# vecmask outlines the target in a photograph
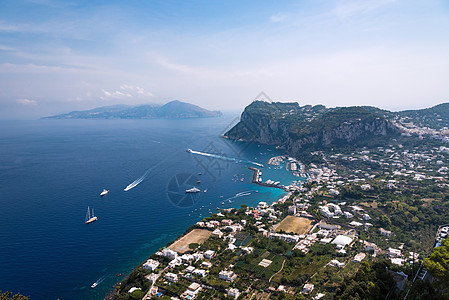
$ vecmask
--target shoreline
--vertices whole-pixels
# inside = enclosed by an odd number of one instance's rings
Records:
[[[291,191],[290,188],[287,187],[283,185],[277,184],[275,183],[277,182],[270,183],[267,179],[267,182],[262,182],[261,177],[261,169],[260,169],[253,167],[249,167],[247,168],[253,171],[252,183],[254,183],[261,186],[267,187],[278,188],[284,190],[285,192],[289,192]]]
[[[275,182],[271,180],[267,180],[267,182],[262,182],[261,175],[261,169],[254,167],[246,167],[253,172],[251,183],[252,183],[258,186],[269,188],[275,188],[283,191],[284,193],[273,195],[270,198],[268,202],[268,206],[274,205],[287,199],[292,195],[294,191],[298,190],[300,186],[293,182],[288,186],[282,185],[278,182]],[[131,272],[124,278],[111,287],[109,291],[106,294],[104,298],[110,300],[114,299],[117,295],[121,294],[120,287],[128,280],[135,270],[137,270],[146,260],[155,255],[159,251],[157,251],[150,254],[150,256],[146,258],[131,270]],[[185,236],[193,230],[199,221],[200,223],[214,214],[218,212],[214,212],[201,217],[201,218],[198,222],[188,225],[182,233],[172,240],[161,246],[159,250],[163,248],[167,248],[171,245]],[[239,207],[231,207],[227,208],[220,208],[220,211],[218,213],[232,210],[234,209],[238,211]],[[245,205],[249,207],[249,205],[245,203],[241,203],[239,206]],[[289,172],[293,172],[293,170],[286,169]]]

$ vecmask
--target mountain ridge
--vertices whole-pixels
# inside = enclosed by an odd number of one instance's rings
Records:
[[[332,147],[381,143],[386,142],[392,138],[400,136],[403,129],[396,125],[398,121],[404,121],[419,122],[420,126],[424,126],[436,123],[435,116],[439,116],[441,121],[435,127],[449,126],[449,103],[444,103],[434,107],[420,110],[410,110],[399,112],[393,112],[369,106],[357,106],[328,108],[322,105],[309,105],[301,106],[296,102],[285,103],[277,102],[254,101],[244,109],[239,122],[222,136],[229,139],[275,145],[285,149],[291,156],[296,156],[305,149],[319,149]]]
[[[150,104],[133,106],[121,104],[99,107],[88,110],[78,111],[74,111],[67,113],[44,117],[41,119],[144,119],[167,118],[171,119],[190,118],[197,118],[218,117],[223,114],[219,111],[210,111],[199,106],[177,100],[174,100],[162,105]]]

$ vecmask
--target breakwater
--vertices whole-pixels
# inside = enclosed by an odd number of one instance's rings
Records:
[[[253,173],[252,182],[261,186],[277,188],[281,189],[288,192],[289,190],[286,186],[282,185],[278,182],[274,182],[270,180],[268,180],[265,182],[262,181],[261,176],[261,169],[260,169],[253,167],[248,167],[248,169],[253,171]]]

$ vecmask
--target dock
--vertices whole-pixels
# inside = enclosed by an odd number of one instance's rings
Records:
[[[279,184],[264,182],[262,182],[260,169],[253,167],[248,167],[248,169],[253,171],[252,183],[254,183],[261,186],[277,188],[281,189],[287,192],[290,190],[285,186]]]

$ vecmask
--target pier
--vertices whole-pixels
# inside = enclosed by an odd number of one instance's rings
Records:
[[[253,167],[249,167],[247,168],[253,171],[253,173],[252,182],[261,186],[277,188],[281,189],[287,192],[290,190],[285,186],[279,184],[264,182],[262,182],[260,169]]]

